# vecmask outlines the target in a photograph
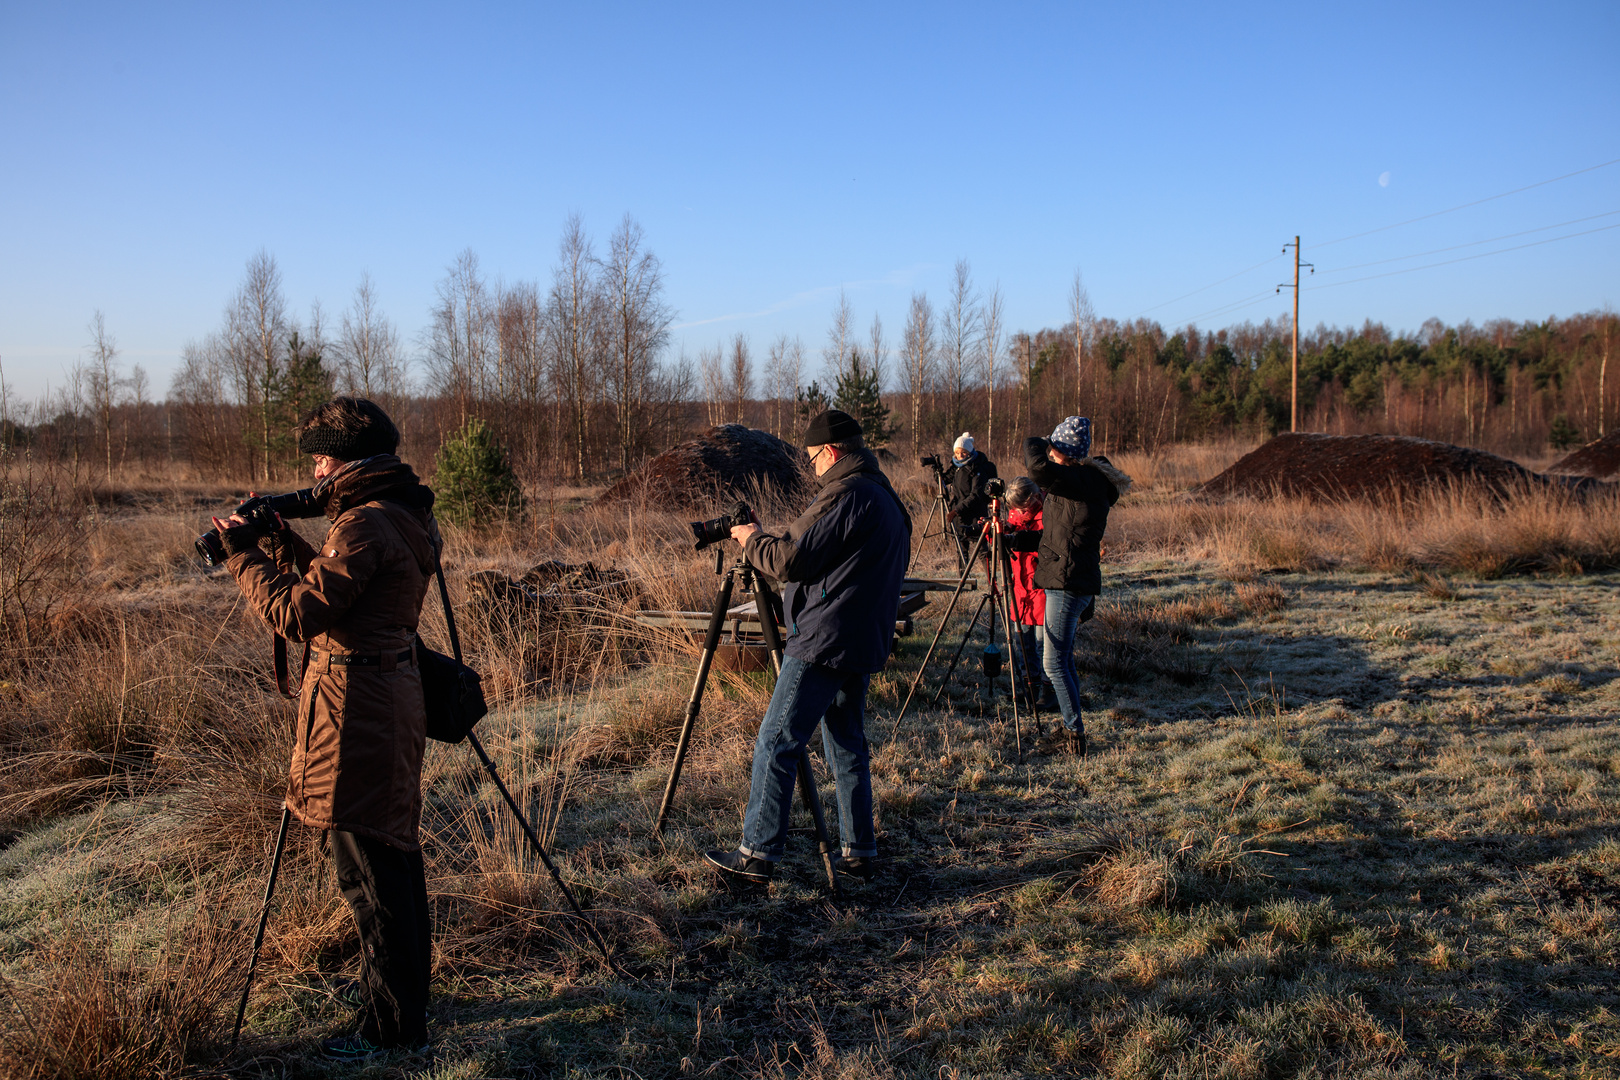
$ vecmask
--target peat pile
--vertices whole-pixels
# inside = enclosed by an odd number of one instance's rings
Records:
[[[615,661],[625,650],[619,614],[640,595],[639,584],[626,572],[612,568],[597,568],[593,563],[567,564],[553,560],[535,565],[515,580],[495,570],[478,571],[467,578],[470,622],[503,656],[520,664],[525,681],[568,679],[586,674],[599,663]]]
[[[1288,432],[1272,439],[1193,491],[1199,494],[1265,496],[1280,494],[1332,500],[1413,496],[1434,487],[1472,489],[1500,497],[1516,491],[1549,486],[1583,492],[1598,485],[1588,480],[1577,481],[1539,475],[1511,461],[1480,450],[1414,437],[1373,435],[1339,436]]]
[[[807,490],[804,470],[808,460],[802,450],[766,432],[735,423],[711,427],[698,438],[680,444],[651,460],[642,469],[632,472],[604,492],[599,501],[608,502],[638,498],[665,509],[681,509],[702,503],[755,498],[760,491],[770,490],[787,503],[795,503]]]
[[[1615,430],[1586,445],[1548,468],[1549,473],[1586,477],[1605,480],[1615,478],[1615,474],[1620,471],[1620,430]]]

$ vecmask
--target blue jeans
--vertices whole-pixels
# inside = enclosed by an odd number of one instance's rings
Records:
[[[739,850],[751,857],[777,861],[783,856],[800,755],[818,723],[822,724],[823,749],[836,783],[842,854],[846,857],[874,857],[876,853],[868,743],[864,734],[864,700],[871,675],[846,673],[786,656],[756,740],[750,791]]]
[[[1032,668],[1040,673],[1040,681],[1044,684],[1049,684],[1042,661],[1044,635],[1040,626],[1020,623],[1013,626],[1019,638],[1019,648],[1014,652],[1013,661],[1014,669],[1020,678],[1024,677],[1025,658],[1027,657]]]
[[[1063,723],[1070,732],[1082,730],[1082,719],[1079,706],[1080,697],[1074,662],[1074,643],[1079,623],[1088,616],[1095,602],[1094,596],[1047,589],[1046,595],[1043,668],[1055,690]]]

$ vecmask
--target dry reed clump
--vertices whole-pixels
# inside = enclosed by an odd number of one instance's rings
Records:
[[[1082,864],[1078,869],[1061,871],[1051,880],[1070,889],[1082,889],[1097,904],[1122,911],[1183,907],[1207,900],[1251,895],[1265,876],[1255,863],[1256,856],[1276,854],[1255,846],[1256,838],[1240,839],[1230,833],[1194,831],[1177,844],[1126,827],[1106,825],[1090,828],[1078,842],[1055,854],[1056,861]]]
[[[1239,616],[1240,608],[1254,614],[1277,609],[1284,602],[1280,587],[1256,586],[1239,595],[1237,604],[1224,592],[1209,590],[1190,596],[1158,602],[1129,601],[1099,606],[1098,613],[1076,640],[1076,662],[1080,669],[1114,682],[1136,682],[1150,674],[1166,676],[1181,685],[1193,685],[1207,676],[1213,661],[1192,649],[1195,628]]]
[[[192,1074],[194,1066],[216,1060],[228,1030],[230,1014],[246,959],[246,943],[239,927],[231,926],[205,904],[202,912],[149,962],[115,948],[104,934],[84,928],[63,935],[28,961],[27,973],[0,981],[14,1015],[0,1030],[0,1072],[15,1078],[53,1077],[80,1080],[136,1080]]]
[[[1520,489],[1499,500],[1454,488],[1431,490],[1417,497],[1379,502],[1326,503],[1291,497],[1268,498],[1127,500],[1111,514],[1109,544],[1112,554],[1196,559],[1213,563],[1237,579],[1259,571],[1309,572],[1336,566],[1400,573],[1421,570],[1459,572],[1483,578],[1525,573],[1571,574],[1620,568],[1620,495],[1609,493],[1581,498],[1553,489]]]

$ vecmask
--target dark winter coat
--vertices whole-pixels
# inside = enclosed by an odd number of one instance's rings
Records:
[[[1100,465],[1090,461],[1073,465],[1060,465],[1047,458],[1048,441],[1041,438],[1028,438],[1025,443],[1026,472],[1046,493],[1043,509],[1043,530],[1033,582],[1037,588],[1064,591],[1081,595],[1098,595],[1101,589],[1100,550],[1110,508],[1117,500],[1121,491]]]
[[[976,524],[984,519],[989,510],[990,500],[985,488],[988,481],[998,476],[996,464],[980,451],[975,451],[965,461],[953,464],[947,472],[950,488],[947,498],[947,509],[954,512],[959,531],[976,532]]]
[[[884,667],[891,651],[901,586],[910,554],[911,520],[873,454],[865,448],[841,458],[820,479],[821,491],[810,507],[779,536],[761,531],[750,538],[744,552],[749,563],[773,579],[788,583],[785,600],[787,630],[786,655],[849,673],[875,673]]]
[[[294,642],[311,642],[314,650],[299,699],[287,807],[307,826],[353,832],[407,851],[418,850],[425,715],[419,673],[413,657],[398,658],[410,650],[441,540],[431,510],[433,495],[396,456],[372,458],[332,481],[325,506],[331,526],[318,552],[289,530],[270,538],[270,555],[256,547],[233,554],[226,564],[256,613],[277,633]],[[332,664],[330,655],[353,654],[375,658],[370,665]]]

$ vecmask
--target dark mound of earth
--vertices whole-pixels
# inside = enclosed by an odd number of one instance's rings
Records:
[[[1266,496],[1282,494],[1333,500],[1411,496],[1434,487],[1454,486],[1484,492],[1499,497],[1518,491],[1549,486],[1582,492],[1598,484],[1539,475],[1509,460],[1476,449],[1411,437],[1374,435],[1337,436],[1320,434],[1292,433],[1277,436],[1194,490],[1200,494]]]
[[[711,501],[754,498],[767,489],[788,503],[796,502],[809,489],[805,477],[809,460],[802,450],[768,433],[738,424],[726,424],[708,429],[701,437],[677,445],[621,479],[600,496],[600,502],[640,498],[665,509],[680,509]]]
[[[1610,479],[1620,470],[1620,428],[1582,447],[1548,468],[1549,473],[1589,477],[1596,479]]]

